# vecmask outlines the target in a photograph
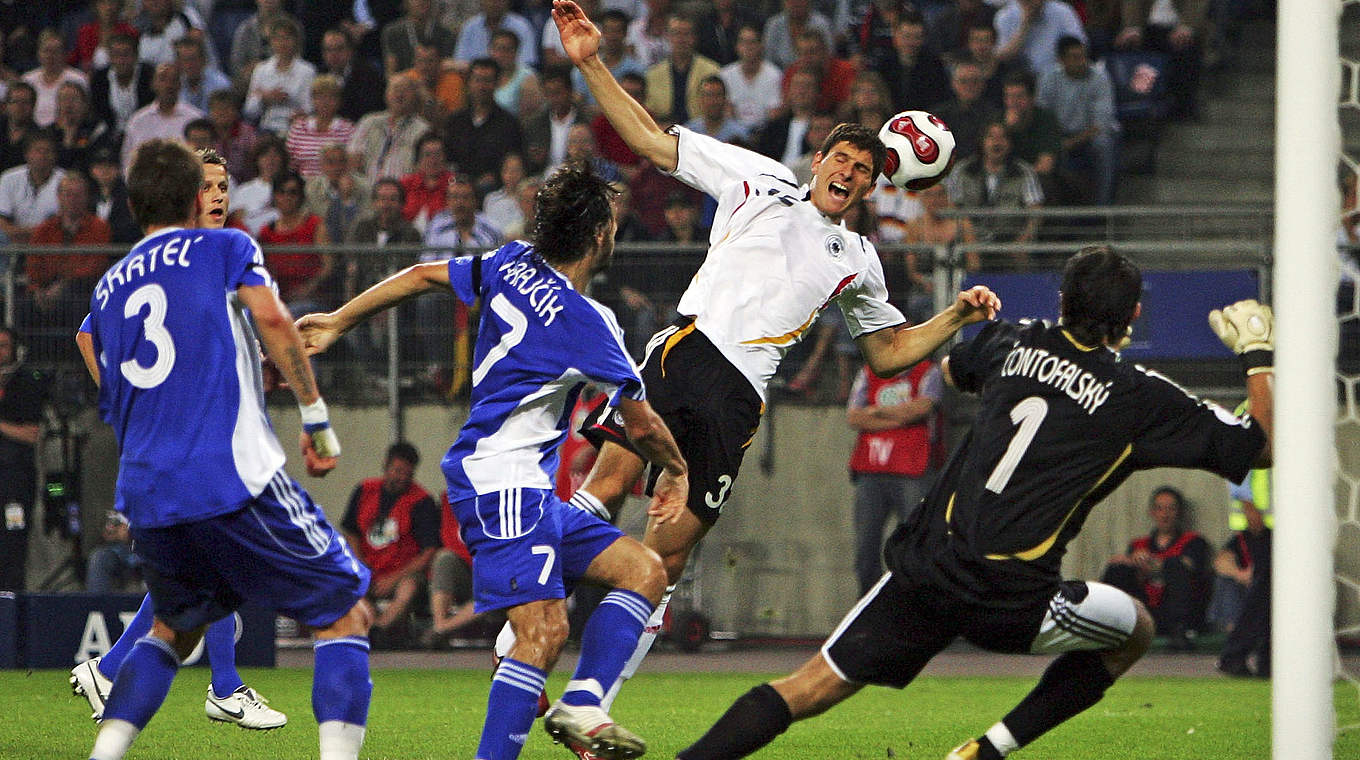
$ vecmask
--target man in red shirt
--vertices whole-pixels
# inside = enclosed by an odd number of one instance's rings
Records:
[[[29,326],[31,347],[37,360],[51,360],[64,354],[71,334],[79,325],[88,306],[85,299],[110,263],[108,254],[45,255],[31,254],[24,258],[28,284],[28,298],[20,317],[21,323]],[[58,212],[34,228],[30,241],[34,246],[96,246],[109,244],[112,235],[110,225],[93,213],[88,180],[84,174],[73,172],[63,175],[57,187]]]
[[[370,636],[375,645],[384,643],[391,646],[404,642],[409,634],[408,614],[412,602],[423,589],[427,570],[441,543],[439,511],[431,495],[413,479],[419,460],[418,451],[410,443],[398,442],[388,448],[382,477],[366,479],[355,488],[341,523],[342,530],[355,555],[371,569],[372,579],[368,594],[379,610]]]

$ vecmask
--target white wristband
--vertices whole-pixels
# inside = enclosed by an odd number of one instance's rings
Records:
[[[314,426],[329,426],[329,422],[328,411],[324,400],[318,397],[316,401],[308,405],[299,405],[301,417],[304,428],[308,428]]]

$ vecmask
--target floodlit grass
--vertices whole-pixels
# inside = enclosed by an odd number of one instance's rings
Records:
[[[1192,760],[1218,758],[1245,760],[1269,757],[1270,692],[1267,682],[1204,678],[1134,678],[1119,682],[1101,703],[1014,756],[1021,760]],[[940,760],[952,746],[985,729],[1029,690],[1032,679],[924,677],[902,692],[871,687],[824,715],[796,725],[756,757],[765,759],[912,758]],[[246,758],[316,758],[316,728],[310,713],[310,669],[246,670],[244,678],[290,716],[289,726],[273,732],[254,732],[207,721],[202,711],[208,671],[196,668],[182,672],[162,709],[129,754],[128,758]],[[377,670],[365,757],[374,760],[426,760],[474,757],[490,679],[485,671]],[[650,740],[649,757],[669,758],[700,735],[744,691],[765,679],[757,674],[644,674],[631,681],[615,709],[615,718]],[[0,759],[27,760],[85,757],[95,732],[83,699],[71,696],[64,671],[0,671]],[[1337,687],[1338,723],[1360,722],[1360,706],[1354,686],[1342,684]],[[535,726],[522,758],[570,758]],[[1336,760],[1360,758],[1359,729],[1342,735],[1336,744]],[[554,675],[549,692],[559,694],[566,676]]]

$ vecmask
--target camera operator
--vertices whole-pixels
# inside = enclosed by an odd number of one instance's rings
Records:
[[[23,365],[23,350],[17,333],[9,327],[0,327],[0,504],[3,508],[4,522],[0,535],[0,590],[22,591],[25,587],[25,568],[28,545],[29,525],[36,488],[35,448],[38,440],[44,393],[40,373]]]

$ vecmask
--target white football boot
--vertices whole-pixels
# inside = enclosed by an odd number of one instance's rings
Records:
[[[216,696],[210,684],[207,691],[205,710],[207,717],[213,721],[235,723],[243,728],[255,730],[267,730],[282,727],[288,722],[285,714],[268,706],[266,699],[247,686],[242,686],[230,695],[224,698]]]

